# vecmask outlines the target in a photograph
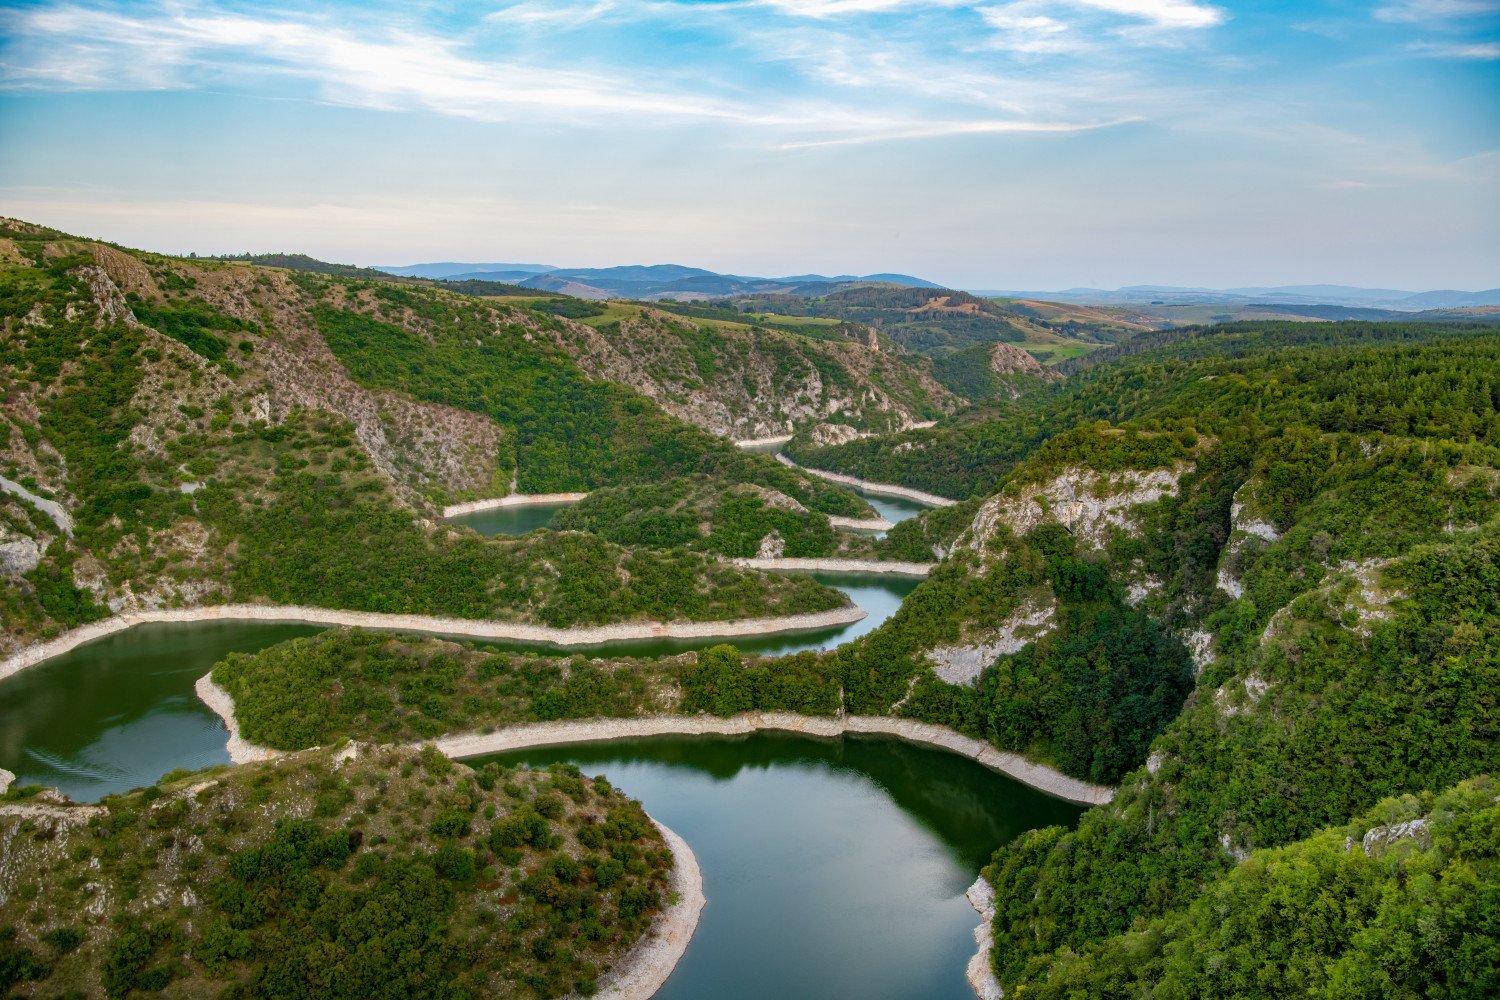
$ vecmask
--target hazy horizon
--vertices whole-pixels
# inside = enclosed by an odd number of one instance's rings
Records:
[[[1034,290],[1162,284],[1216,288],[1324,283],[1414,290],[1500,286],[1500,0],[1402,0],[1253,4],[1191,0],[751,0],[273,7],[235,3],[43,1],[10,5],[0,41],[0,211],[73,232],[169,253],[293,252],[358,265],[445,260],[553,260],[568,268],[668,261],[745,275],[901,272],[960,287]]]

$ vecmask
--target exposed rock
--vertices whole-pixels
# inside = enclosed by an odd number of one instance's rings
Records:
[[[1001,526],[1021,536],[1045,521],[1060,523],[1087,546],[1101,550],[1108,541],[1111,528],[1133,528],[1132,509],[1177,494],[1179,480],[1191,467],[1183,462],[1171,468],[1146,471],[1131,470],[1105,475],[1083,467],[1070,467],[1045,482],[1019,484],[989,499],[979,510],[963,542],[982,554],[987,552],[990,541]]]
[[[28,537],[20,536],[0,541],[0,575],[15,577],[21,576],[35,569],[40,562],[42,551],[36,540]],[[3,528],[0,528],[0,537],[3,537]]]
[[[752,495],[760,498],[768,508],[777,509],[797,513],[807,513],[807,508],[797,500],[777,490],[764,487],[751,483],[742,483],[733,487],[732,492]]]
[[[1425,817],[1394,824],[1374,827],[1367,831],[1361,841],[1360,846],[1367,857],[1372,856],[1383,847],[1387,847],[1402,840],[1411,840],[1417,842],[1423,848],[1430,846],[1430,837],[1429,822]]]
[[[1244,588],[1241,582],[1237,579],[1224,567],[1220,566],[1217,571],[1216,578],[1216,584],[1218,588],[1228,594],[1231,598],[1238,599],[1244,595]]]
[[[967,644],[935,648],[926,654],[939,678],[950,684],[972,684],[997,657],[1017,652],[1050,630],[1055,608],[1054,604],[1038,604],[1028,602],[1015,610],[1009,618],[995,629],[988,631],[980,638]]]
[[[1244,694],[1244,704],[1237,703],[1232,686],[1235,682],[1228,682],[1214,692],[1214,702],[1217,709],[1224,715],[1230,717],[1250,712],[1273,686],[1257,674],[1251,673],[1240,681]]]
[[[854,428],[847,425],[837,424],[819,423],[811,430],[810,437],[812,445],[816,447],[825,447],[843,444],[860,438],[864,436]]]
[[[774,529],[761,539],[756,558],[764,559],[782,557],[786,544],[779,532]]]
[[[1214,646],[1213,635],[1205,630],[1197,630],[1188,633],[1182,637],[1198,672],[1201,673],[1204,668],[1216,662],[1217,656]]]
[[[951,413],[963,402],[924,371],[895,357],[872,349],[861,340],[806,341],[777,331],[722,326],[708,330],[683,317],[653,309],[646,309],[600,328],[566,320],[545,331],[592,376],[619,382],[654,400],[667,411],[714,434],[737,440],[782,436],[799,426],[836,416],[882,431],[904,428],[931,406]],[[841,372],[836,383],[823,377],[830,365]]]
[[[966,973],[969,982],[979,1000],[1003,1000],[1004,993],[991,964],[990,957],[993,946],[993,924],[995,917],[995,889],[982,874],[965,893],[971,905],[980,916],[981,922],[974,932],[976,951],[967,964]]]

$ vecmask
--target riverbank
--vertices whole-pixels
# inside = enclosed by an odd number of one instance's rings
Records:
[[[871,494],[909,500],[931,507],[947,507],[956,505],[958,501],[895,484],[876,483],[839,473],[799,465],[784,455],[779,454],[775,457],[784,464],[831,482],[853,487]]]
[[[832,515],[827,516],[832,527],[848,530],[877,532],[882,531],[887,531],[894,527],[894,523],[883,517],[861,519]]]
[[[1108,804],[1116,789],[1081,781],[1043,765],[940,726],[908,719],[883,716],[820,717],[780,712],[742,714],[730,717],[660,715],[629,719],[596,719],[524,724],[487,732],[442,737],[434,741],[446,755],[457,758],[572,743],[665,735],[743,735],[762,730],[782,731],[832,738],[848,734],[886,735],[956,753],[1040,791],[1066,801],[1087,806]]]
[[[475,512],[512,507],[535,506],[557,506],[575,503],[589,495],[585,492],[530,495],[515,494],[504,497],[486,499],[450,505],[443,509],[442,515],[444,519]]]
[[[869,612],[853,605],[822,612],[779,617],[705,622],[650,622],[564,628],[505,622],[290,606],[241,604],[184,609],[145,610],[121,614],[71,630],[51,640],[22,649],[0,663],[0,680],[93,640],[142,624],[237,620],[294,622],[459,636],[467,638],[535,643],[565,648],[601,645],[609,642],[658,639],[710,639],[822,630],[863,620]]]
[[[667,735],[745,735],[760,731],[781,731],[821,737],[835,737],[851,734],[886,735],[959,754],[1044,793],[1075,804],[1093,806],[1110,803],[1116,789],[1080,781],[1044,765],[941,726],[903,718],[883,716],[819,717],[786,712],[742,713],[726,718],[701,715],[658,715],[634,718],[570,720],[519,724],[484,733],[453,734],[431,741],[447,756],[457,759],[548,746]],[[212,701],[203,699],[237,736],[233,699],[208,676],[199,681],[215,693]],[[235,764],[265,758],[260,756],[239,756],[235,753],[275,755],[280,752],[242,740],[229,751]]]
[[[796,571],[846,573],[857,573],[919,577],[927,577],[936,564],[885,560],[863,560],[832,558],[769,557],[735,558],[732,563],[742,567],[770,571]]]
[[[792,439],[792,435],[787,435],[764,437],[760,438],[737,440],[733,442],[738,448],[749,448],[779,446],[789,443]]]
[[[1004,992],[991,964],[991,952],[993,948],[993,923],[995,916],[995,890],[986,878],[981,874],[966,892],[967,899],[980,916],[981,922],[974,933],[977,950],[966,966],[966,977],[979,1000],[1003,1000]]]
[[[674,863],[668,886],[668,904],[661,915],[623,958],[600,979],[595,997],[611,1000],[648,1000],[660,990],[677,966],[693,937],[706,900],[700,866],[689,845],[671,829],[652,817],[653,822],[671,851]]]

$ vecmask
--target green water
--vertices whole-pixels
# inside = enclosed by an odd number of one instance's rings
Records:
[[[193,684],[229,651],[253,651],[293,637],[319,633],[320,626],[247,622],[204,622],[142,625],[96,640],[0,682],[0,766],[17,774],[18,782],[57,787],[78,801],[92,801],[104,795],[154,783],[163,774],[175,768],[194,769],[228,761],[224,724],[196,696]]]
[[[320,626],[255,622],[202,622],[144,625],[106,636],[0,681],[0,766],[16,774],[19,782],[57,787],[80,802],[151,784],[168,771],[227,762],[225,726],[196,696],[193,684],[229,651],[252,652],[294,637],[319,633]],[[831,647],[872,629],[892,613],[918,581],[908,579],[828,575],[819,579],[844,591],[871,615],[849,626],[792,635],[752,637],[735,643],[746,652],[773,654]],[[723,640],[659,640],[608,644],[595,650],[620,655],[654,655],[704,647]],[[548,649],[535,644],[479,643],[508,650]]]
[[[567,503],[532,504],[478,511],[446,519],[446,523],[467,527],[484,536],[505,535],[521,535],[550,525],[560,511],[571,505]]]
[[[887,520],[896,523],[915,517],[930,508],[924,505],[908,499],[877,495],[861,489],[855,489],[858,494]]]
[[[692,944],[657,1000],[738,1000],[742,998],[846,998],[862,1000],[973,1000],[964,974],[978,917],[963,895],[995,848],[1029,828],[1075,823],[1082,809],[1047,797],[956,755],[877,737],[829,739],[762,733],[746,737],[664,737],[543,749],[475,759],[542,765],[558,760],[572,761],[591,774],[603,773],[689,842],[702,867],[708,901]]]

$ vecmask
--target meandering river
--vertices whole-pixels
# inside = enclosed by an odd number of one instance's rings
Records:
[[[657,1000],[848,997],[867,1000],[974,1000],[964,974],[978,917],[963,895],[994,850],[1028,828],[1076,822],[1082,808],[1051,799],[962,757],[881,737],[814,738],[759,732],[747,737],[662,737],[517,752],[488,759],[539,766],[558,760],[575,762],[589,774],[603,773],[691,844],[702,867],[708,901],[692,944]]]
[[[963,895],[993,850],[1027,828],[1076,822],[1082,808],[1054,799],[957,755],[880,737],[815,738],[759,732],[747,737],[663,737],[518,752],[497,759],[538,765],[564,759],[608,777],[691,843],[702,867],[709,901],[692,944],[659,999],[848,997],[863,1000],[969,1000],[973,995],[963,975],[978,918]],[[229,651],[252,651],[321,629],[312,625],[222,621],[147,625],[111,634],[0,682],[0,766],[16,773],[20,782],[55,786],[81,802],[154,782],[169,770],[228,762],[223,724],[194,696],[193,682]],[[818,580],[843,591],[870,616],[849,626],[798,635],[749,637],[735,642],[743,651],[767,654],[830,648],[876,627],[896,611],[918,580],[820,573]],[[558,507],[490,510],[460,519],[487,533],[526,531],[546,525]],[[612,643],[604,652],[649,655],[701,647],[714,640]],[[890,521],[911,517],[922,508],[904,501],[867,497]]]

